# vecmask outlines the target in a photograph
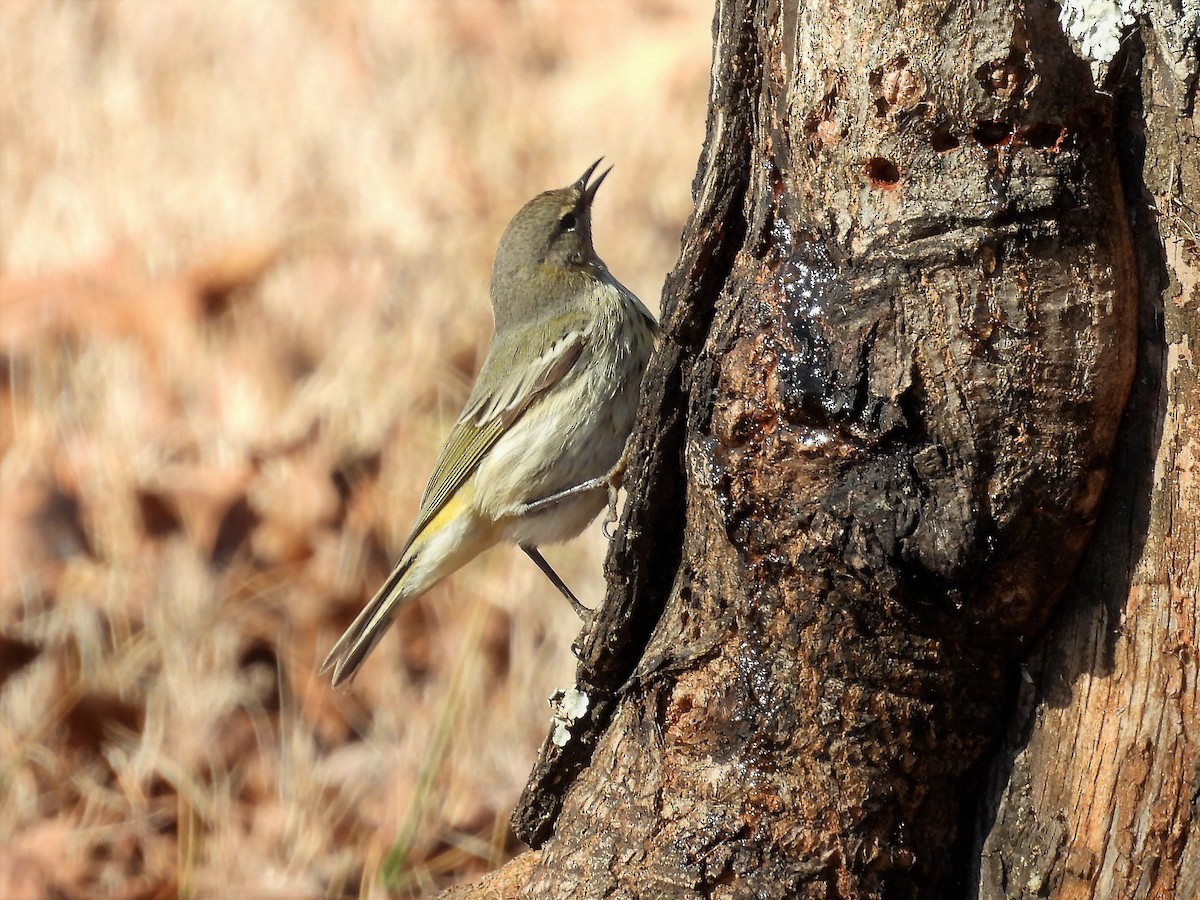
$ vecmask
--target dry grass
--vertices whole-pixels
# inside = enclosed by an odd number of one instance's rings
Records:
[[[684,0],[609,3],[479,2],[7,2],[0,11],[0,846],[0,897],[377,896],[386,859],[396,896],[413,896],[494,866],[517,850],[506,820],[549,724],[545,697],[571,680],[574,615],[525,558],[495,550],[408,608],[350,691],[334,692],[314,675],[316,662],[383,576],[408,527],[441,437],[464,399],[488,336],[487,276],[496,240],[509,216],[535,192],[570,181],[601,152],[617,165],[598,200],[596,244],[616,273],[653,306],[676,251],[702,131],[711,10]],[[599,526],[586,540],[551,554],[586,603],[602,596]]]

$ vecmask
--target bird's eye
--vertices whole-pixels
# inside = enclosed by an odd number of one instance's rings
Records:
[[[577,225],[577,219],[574,212],[568,212],[560,218],[560,228],[564,231],[573,231]]]

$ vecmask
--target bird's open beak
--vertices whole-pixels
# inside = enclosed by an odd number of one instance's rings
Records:
[[[588,167],[576,182],[571,186],[581,192],[580,207],[587,209],[593,201],[598,188],[612,169],[611,166],[603,172],[589,186],[588,182],[593,173],[603,160],[603,156]]]

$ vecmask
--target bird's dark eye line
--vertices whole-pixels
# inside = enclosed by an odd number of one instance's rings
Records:
[[[570,231],[575,229],[577,225],[577,219],[574,212],[568,212],[562,216],[559,223],[561,229],[565,231]]]

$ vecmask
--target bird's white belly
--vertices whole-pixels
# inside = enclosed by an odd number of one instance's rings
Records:
[[[515,515],[520,508],[610,472],[620,459],[633,423],[647,347],[615,347],[611,341],[598,341],[601,357],[584,358],[555,389],[526,413],[496,444],[476,472],[476,503],[482,514],[504,525],[504,539],[517,543],[535,545],[565,541],[579,534],[607,503],[607,491],[602,488],[572,497],[538,513],[523,516]]]

